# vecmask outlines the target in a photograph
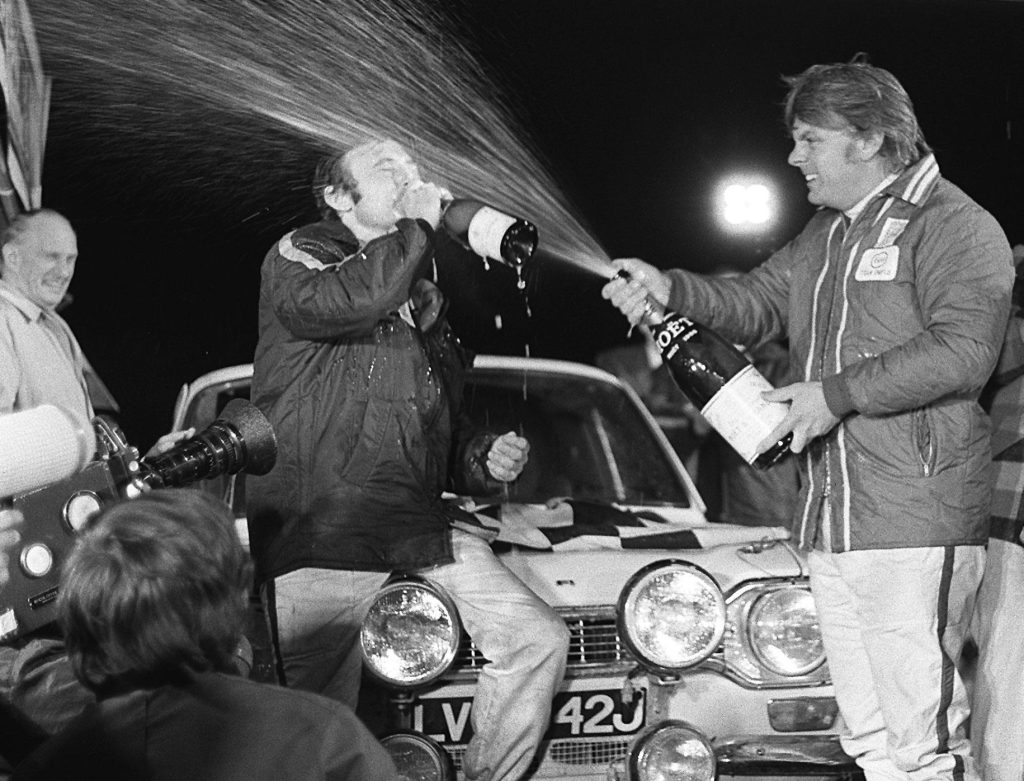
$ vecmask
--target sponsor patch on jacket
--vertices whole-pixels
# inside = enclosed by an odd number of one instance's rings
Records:
[[[898,237],[903,233],[909,222],[907,219],[887,218],[882,228],[875,246],[880,248],[893,245]]]
[[[862,255],[854,276],[856,281],[890,281],[894,279],[897,271],[899,255],[899,246],[887,246],[868,249]]]

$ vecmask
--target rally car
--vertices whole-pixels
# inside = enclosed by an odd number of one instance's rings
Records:
[[[554,701],[545,740],[531,771],[533,778],[592,779],[708,779],[733,776],[847,778],[858,772],[837,741],[842,725],[833,694],[804,561],[781,528],[708,523],[695,485],[649,412],[631,389],[604,371],[576,363],[513,357],[478,356],[466,386],[465,406],[474,424],[501,432],[515,428],[531,441],[530,460],[521,477],[500,497],[454,497],[495,531],[494,545],[505,564],[563,617],[571,635],[566,679]],[[452,601],[442,590],[423,579],[397,578],[383,588],[362,629],[364,664],[368,679],[389,691],[385,713],[367,716],[410,778],[441,778],[458,772],[471,731],[470,712],[476,679],[485,661],[462,630]],[[229,400],[248,397],[252,366],[242,365],[209,373],[182,388],[174,411],[173,429],[207,427]],[[246,541],[244,473],[205,481],[203,486],[227,499],[235,508],[240,536]]]

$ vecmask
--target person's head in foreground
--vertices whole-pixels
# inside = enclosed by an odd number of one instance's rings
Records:
[[[223,502],[199,491],[188,489],[164,489],[114,505],[97,516],[81,532],[63,568],[57,608],[75,674],[87,686],[101,693],[169,683],[187,672],[232,671],[233,652],[241,636],[251,577],[251,564],[238,539],[230,511]]]

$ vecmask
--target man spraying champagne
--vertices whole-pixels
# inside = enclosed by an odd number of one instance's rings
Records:
[[[790,80],[784,115],[794,143],[788,162],[803,173],[810,202],[819,208],[802,233],[751,272],[736,278],[709,278],[679,270],[664,272],[635,259],[614,261],[631,276],[611,280],[602,291],[634,324],[644,317],[648,298],[707,323],[731,341],[752,346],[776,338],[789,338],[791,363],[803,380],[763,394],[768,401],[789,402],[789,411],[760,444],[761,451],[792,433],[791,449],[800,455],[803,481],[793,532],[808,556],[812,587],[838,703],[847,728],[842,744],[871,781],[896,778],[979,779],[967,734],[968,698],[956,668],[982,569],[990,500],[988,424],[976,400],[998,357],[1008,315],[1013,274],[1009,244],[995,219],[942,175],[918,125],[909,96],[891,73],[856,59],[849,63],[813,66]]]

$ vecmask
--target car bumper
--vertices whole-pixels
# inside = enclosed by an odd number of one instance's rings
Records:
[[[719,778],[738,777],[812,777],[844,779],[857,775],[857,767],[843,751],[838,740],[839,721],[822,730],[783,733],[773,728],[769,714],[772,702],[831,701],[831,686],[761,690],[744,689],[714,671],[695,671],[674,685],[661,685],[642,680],[637,683],[646,690],[646,717],[642,723],[650,727],[666,720],[683,720],[708,738],[717,756]],[[607,723],[591,719],[592,711],[587,709],[596,692],[612,692],[623,685],[621,676],[566,679],[561,697],[576,695],[575,707],[565,712],[577,714],[578,734],[551,740],[551,735],[542,743],[532,779],[554,778],[578,781],[626,781],[625,762],[641,727],[632,734],[600,735],[609,730]],[[448,685],[426,694],[425,698],[458,696],[467,699],[475,692],[471,685]],[[460,769],[465,741],[455,743],[439,734],[431,736],[444,744]],[[454,709],[455,721],[466,724],[468,714]],[[412,728],[421,730],[424,725],[413,718]]]
[[[854,762],[843,750],[837,737],[833,735],[771,735],[767,736],[743,736],[717,742],[715,747],[719,776],[760,776],[764,777],[823,776],[834,778],[850,778],[859,775],[859,769]]]

